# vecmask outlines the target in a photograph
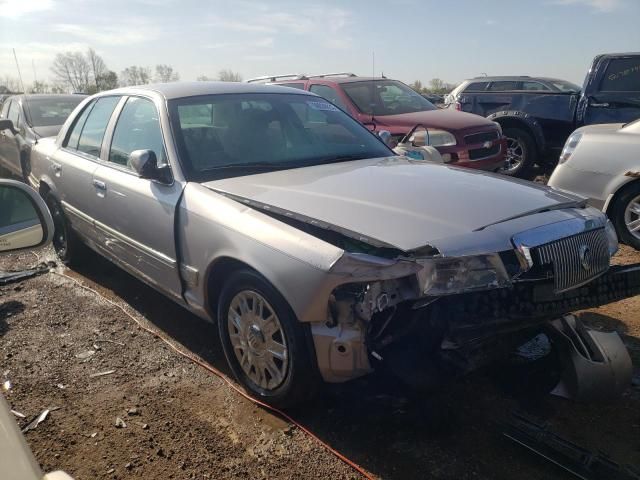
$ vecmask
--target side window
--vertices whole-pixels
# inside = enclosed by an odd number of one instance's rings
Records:
[[[95,104],[95,101],[85,107],[81,114],[77,117],[65,144],[64,145],[65,147],[73,150],[77,150],[79,138],[89,113]]]
[[[465,90],[463,91],[468,92],[481,92],[486,90],[488,83],[489,82],[474,82],[470,84],[469,84]]]
[[[7,118],[13,122],[15,128],[18,128],[18,124],[20,119],[20,107],[19,102],[15,100],[11,102],[8,113]]]
[[[601,83],[600,90],[606,92],[640,92],[640,57],[634,57],[632,58],[615,58],[610,61],[603,79]]]
[[[152,150],[156,155],[159,165],[167,163],[159,117],[155,106],[151,100],[137,97],[129,97],[117,121],[111,145],[109,156],[109,161],[127,167],[130,153],[136,150]],[[202,106],[193,106],[188,114],[190,125],[205,126],[212,123],[212,112],[208,105]]]
[[[550,91],[550,88],[543,84],[538,82],[528,81],[523,81],[522,84],[521,90],[532,91]]]
[[[518,82],[514,81],[499,81],[497,82],[492,82],[489,86],[488,91],[508,91],[517,90],[518,86]]]
[[[115,107],[119,101],[120,97],[111,96],[99,98],[95,103],[84,124],[78,141],[77,150],[84,153],[97,157],[99,157],[103,138],[107,125]]]
[[[310,87],[311,92],[321,96],[335,105],[346,111],[348,111],[345,105],[334,88],[325,85],[315,84]]]

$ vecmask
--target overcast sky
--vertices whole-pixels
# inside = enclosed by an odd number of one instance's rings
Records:
[[[215,77],[220,69],[233,69],[246,78],[267,74],[351,71],[363,75],[371,74],[373,51],[375,55],[375,72],[410,83],[418,79],[425,83],[435,76],[452,83],[483,73],[556,76],[581,84],[591,59],[598,53],[640,50],[640,0],[390,0],[385,2],[378,0],[312,1],[192,0],[0,0],[0,76],[17,76],[11,48],[16,48],[25,82],[33,81],[33,62],[38,79],[50,78],[50,62],[57,52],[94,48],[104,59],[108,67],[118,73],[129,65],[153,66],[159,63],[171,64],[180,74],[182,80],[193,80],[200,75]]]

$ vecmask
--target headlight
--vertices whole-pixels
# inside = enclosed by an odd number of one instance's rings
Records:
[[[569,137],[566,142],[559,158],[559,164],[565,163],[571,156],[577,147],[583,134],[579,132],[575,132]]]
[[[612,257],[618,251],[619,247],[618,238],[614,227],[611,221],[607,219],[605,230],[607,237],[609,253]]]
[[[453,146],[457,144],[456,139],[454,135],[447,131],[441,130],[434,130],[428,129],[428,145],[435,147],[444,146]]]
[[[424,294],[432,296],[441,296],[477,290],[485,290],[503,287],[510,285],[510,278],[498,254],[474,256],[430,259],[425,259],[420,262],[424,268],[417,274]]]

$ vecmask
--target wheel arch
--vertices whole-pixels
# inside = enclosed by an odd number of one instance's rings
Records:
[[[536,147],[539,153],[543,153],[546,148],[546,142],[542,128],[539,122],[529,114],[518,111],[502,111],[491,114],[487,118],[490,120],[499,123],[502,128],[519,128],[524,130],[531,134],[535,142]]]
[[[640,178],[635,178],[618,186],[612,194],[605,207],[605,213],[610,216],[612,212],[613,207],[616,203],[619,198],[625,193],[632,188],[640,186]]]

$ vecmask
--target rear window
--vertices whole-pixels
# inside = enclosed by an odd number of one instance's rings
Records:
[[[76,97],[60,98],[29,98],[29,107],[26,113],[29,118],[31,125],[36,127],[55,126],[64,124],[67,118],[75,108],[85,97],[80,95]]]
[[[632,58],[620,58],[612,59],[609,63],[604,77],[601,83],[600,91],[609,92],[640,92],[640,57]]]

